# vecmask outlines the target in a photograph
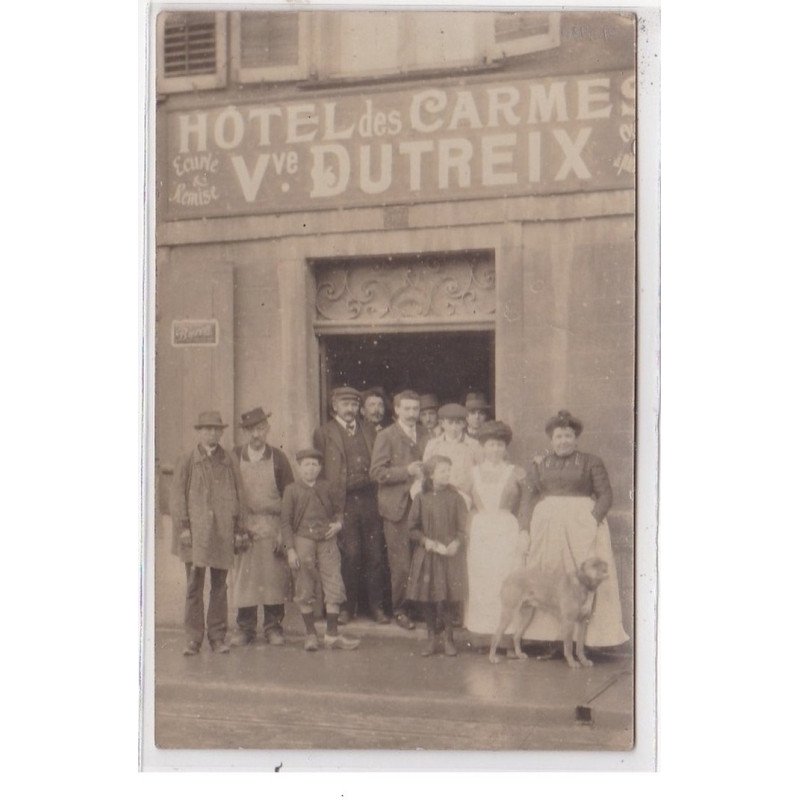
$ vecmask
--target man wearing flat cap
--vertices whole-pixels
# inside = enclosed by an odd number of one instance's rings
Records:
[[[235,557],[232,578],[232,601],[237,610],[237,632],[231,644],[242,646],[254,642],[256,635],[258,606],[263,606],[263,627],[266,640],[273,645],[284,645],[282,625],[285,600],[289,592],[290,577],[280,533],[281,502],[285,488],[295,480],[289,461],[282,451],[268,444],[270,414],[259,407],[241,414],[241,427],[248,437],[247,445],[234,448],[233,461],[240,478],[242,489],[242,525],[247,538]]]
[[[370,475],[378,485],[378,508],[383,521],[390,571],[393,612],[398,625],[409,630],[416,626],[408,617],[406,590],[410,569],[411,547],[408,526],[408,516],[411,504],[410,490],[415,481],[422,478],[422,457],[428,438],[428,433],[419,423],[420,397],[415,391],[407,390],[394,395],[395,422],[377,435],[373,450]]]
[[[464,405],[467,411],[467,415],[466,420],[467,424],[466,435],[471,438],[477,440],[480,429],[489,417],[491,407],[486,400],[485,395],[480,392],[472,392],[467,394]]]
[[[370,465],[376,430],[359,417],[361,394],[351,387],[343,386],[334,389],[331,400],[334,417],[316,430],[313,436],[314,447],[323,454],[323,476],[335,493],[339,507],[343,508],[343,523],[338,538],[342,561],[341,569],[347,597],[339,618],[342,624],[349,622],[355,614],[360,585],[364,584],[368,607],[368,614],[379,623],[389,622],[382,607],[384,587],[383,576],[383,527],[377,504],[377,487],[370,475]]]
[[[187,586],[184,621],[187,640],[184,655],[197,655],[206,633],[213,652],[229,653],[225,639],[227,631],[227,573],[234,563],[234,540],[238,535],[241,506],[241,487],[232,459],[219,443],[225,425],[218,411],[207,411],[200,414],[195,428],[198,432],[198,444],[179,462],[172,482],[171,505],[173,521],[173,535],[172,552],[185,563]],[[204,602],[203,593],[206,568],[209,568],[211,585],[207,616],[204,620]]]

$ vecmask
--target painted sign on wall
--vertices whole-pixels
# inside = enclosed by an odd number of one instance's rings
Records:
[[[621,72],[608,74],[421,88],[269,103],[231,105],[219,108],[171,112],[168,117],[168,175],[161,192],[168,219],[256,214],[315,208],[340,208],[512,195],[544,194],[634,187],[635,75]]]

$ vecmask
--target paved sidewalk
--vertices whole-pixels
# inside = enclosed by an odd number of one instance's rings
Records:
[[[263,640],[244,648],[234,648],[229,655],[212,654],[206,644],[198,657],[182,657],[183,636],[178,630],[158,629],[156,639],[156,742],[159,747],[192,748],[473,750],[596,749],[623,750],[632,746],[633,690],[631,662],[628,657],[599,659],[593,669],[570,670],[563,661],[511,660],[492,666],[484,653],[471,652],[461,640],[459,657],[421,658],[419,637],[366,622],[361,647],[353,652],[303,652],[300,631],[290,631],[286,647],[270,647]],[[591,706],[593,725],[576,722],[578,705]],[[353,635],[359,626],[347,626],[346,630]]]

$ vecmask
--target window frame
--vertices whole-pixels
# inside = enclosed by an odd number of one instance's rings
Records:
[[[255,67],[242,67],[241,40],[241,11],[230,12],[231,62],[232,79],[239,84],[282,82],[307,79],[310,73],[311,14],[306,12],[291,11],[298,14],[298,63],[294,65]],[[271,11],[261,10],[261,13],[276,13],[278,9]]]
[[[510,12],[493,12],[492,23],[490,55],[492,60],[500,60],[504,58],[534,53],[555,48],[561,45],[560,23],[562,15],[558,12],[552,12],[548,13],[549,21],[549,28],[548,33],[535,35],[497,43],[495,21],[498,14]]]
[[[173,10],[160,12],[157,17],[157,78],[156,83],[157,91],[161,93],[175,93],[199,90],[222,88],[227,84],[227,39],[226,12],[214,12],[215,22],[215,69],[214,73],[172,76],[165,76],[164,45],[164,39],[166,22],[170,14],[183,13],[192,13]]]

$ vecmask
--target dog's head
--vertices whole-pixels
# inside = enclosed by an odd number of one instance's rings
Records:
[[[608,576],[608,565],[606,561],[596,557],[593,557],[586,560],[581,564],[579,572],[579,578],[584,585],[591,590],[595,590]]]

